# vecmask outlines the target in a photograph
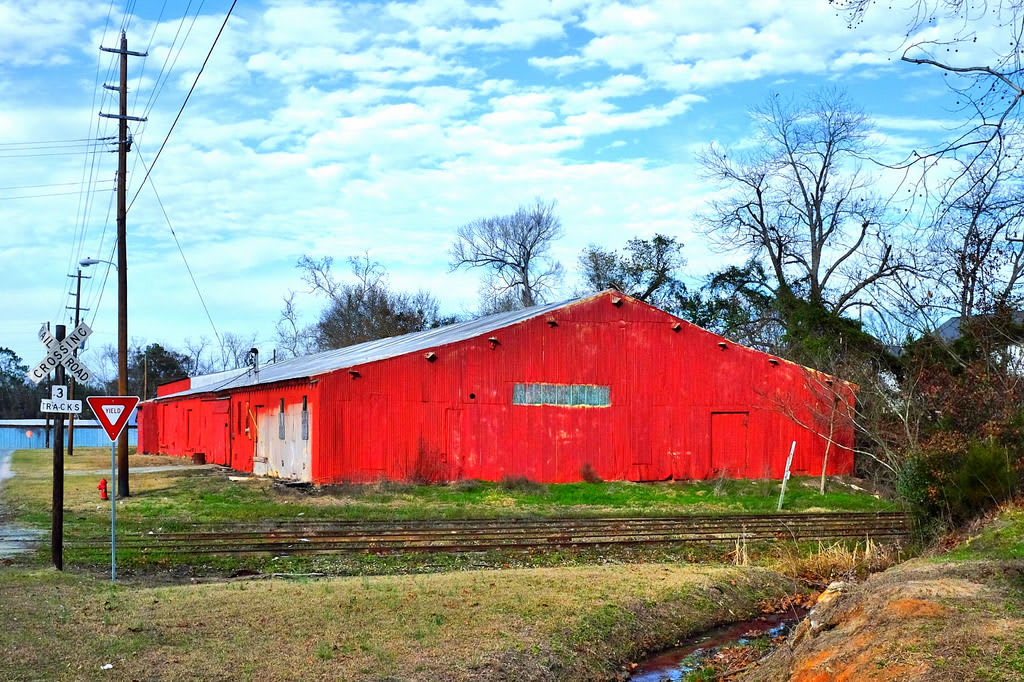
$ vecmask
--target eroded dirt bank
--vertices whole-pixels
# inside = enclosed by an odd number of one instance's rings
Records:
[[[797,682],[856,681],[864,680],[903,681],[1024,680],[1024,560],[943,562],[916,560],[875,575],[860,584],[832,584],[786,644],[739,679],[749,682],[789,680]]]

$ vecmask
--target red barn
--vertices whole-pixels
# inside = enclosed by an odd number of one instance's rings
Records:
[[[157,398],[143,404],[139,419],[139,452],[195,456],[242,471],[319,483],[380,480],[435,481],[523,476],[538,482],[567,482],[598,475],[601,479],[643,481],[717,477],[782,478],[792,442],[796,441],[793,474],[820,474],[825,461],[828,475],[853,472],[853,387],[845,382],[732,342],[619,292],[607,291],[583,299],[522,310],[252,368],[187,379],[161,387]]]

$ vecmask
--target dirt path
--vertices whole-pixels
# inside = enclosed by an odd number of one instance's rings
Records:
[[[30,529],[7,522],[2,503],[2,498],[0,498],[0,559],[8,558],[15,554],[28,551],[34,549],[42,534],[38,530]],[[0,449],[0,489],[3,489],[4,481],[14,476],[11,466],[11,457],[14,451],[13,449]]]

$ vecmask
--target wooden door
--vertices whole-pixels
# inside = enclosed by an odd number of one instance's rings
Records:
[[[711,464],[710,470],[711,476],[742,477],[747,469],[749,412],[716,412],[711,414]]]

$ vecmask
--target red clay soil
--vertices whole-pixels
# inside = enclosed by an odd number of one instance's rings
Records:
[[[873,576],[861,584],[834,583],[821,596],[816,605],[785,644],[737,679],[752,682],[817,682],[904,681],[1024,680],[1024,561],[937,563],[918,559]]]

